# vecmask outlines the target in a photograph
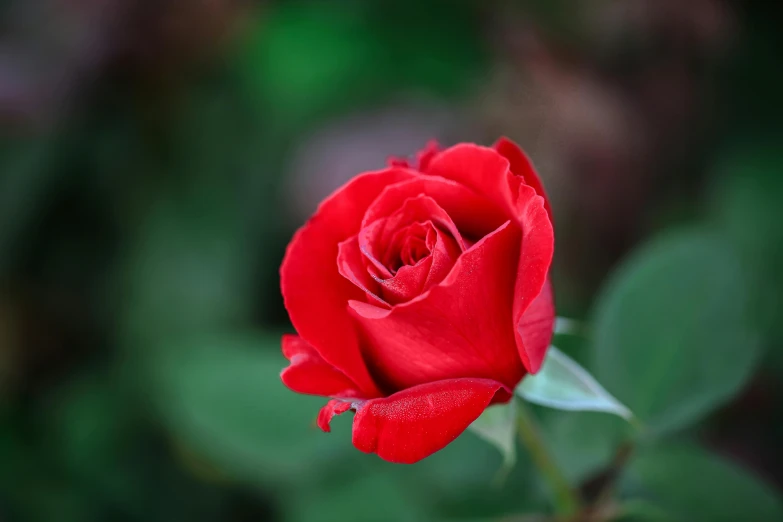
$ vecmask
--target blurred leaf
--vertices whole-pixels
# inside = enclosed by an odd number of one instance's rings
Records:
[[[271,107],[290,118],[299,118],[322,109],[331,104],[367,92],[368,83],[373,81],[373,72],[383,68],[384,64],[377,55],[382,51],[370,25],[364,20],[361,9],[341,9],[333,4],[318,2],[308,2],[293,4],[277,4],[267,9],[261,16],[249,36],[240,55],[241,72],[251,89],[266,96]]]
[[[608,390],[624,402],[654,434],[684,427],[695,422],[735,395],[749,378],[759,357],[759,346],[747,323],[747,284],[733,250],[716,237],[700,231],[690,231],[671,235],[655,240],[633,256],[615,275],[598,299],[594,325],[595,330],[594,345],[595,374]]]
[[[517,387],[515,393],[524,399],[537,404],[553,408],[572,411],[593,411],[611,413],[630,420],[632,413],[622,404],[608,393],[585,369],[581,367],[573,360],[553,346],[550,346],[542,367],[536,375],[527,375]]]
[[[628,443],[638,429],[621,417],[593,412],[576,412],[536,406],[533,413],[540,421],[543,436],[555,460],[566,477],[572,485],[579,486],[608,468],[622,446]],[[558,349],[586,369],[592,370],[592,346],[585,323],[580,322],[585,335],[556,334],[553,344],[557,344]]]
[[[198,200],[160,201],[147,210],[144,221],[138,231],[126,274],[128,294],[124,297],[126,334],[135,347],[150,344],[161,335],[181,334],[228,324],[240,324],[248,315],[254,290],[249,283],[252,259],[244,249],[243,234],[232,211],[226,207],[229,202],[215,196],[210,204]]]
[[[562,317],[557,317],[555,323],[554,331],[555,335],[569,335],[573,336],[584,335],[587,333],[587,326],[578,320]]]
[[[757,261],[763,262],[762,254],[779,253],[783,239],[783,230],[774,219],[781,216],[783,212],[778,204],[783,193],[783,180],[780,175],[783,170],[783,157],[776,142],[768,146],[755,143],[752,147],[740,148],[727,152],[718,159],[715,169],[717,178],[712,190],[711,211],[726,231],[731,239],[744,248],[751,251],[746,253]]]
[[[291,514],[286,520],[306,522],[367,522],[428,521],[432,519],[406,488],[406,484],[388,473],[379,471],[359,476],[348,482],[320,487],[307,496],[297,492],[297,498],[288,503]]]
[[[276,230],[273,182],[275,170],[268,171],[259,144],[260,122],[247,114],[247,106],[226,86],[218,84],[222,89],[209,85],[191,89],[180,99],[178,117],[165,140],[166,154],[153,159],[149,179],[138,182],[134,211],[128,213],[130,234],[126,246],[122,300],[124,345],[132,351],[156,344],[160,336],[178,336],[185,333],[247,324],[252,313],[259,312],[258,295],[278,294],[275,265],[279,262],[274,249],[261,247],[270,241],[270,232]],[[249,188],[251,177],[260,186]],[[259,273],[267,277],[259,282]]]
[[[615,519],[611,519],[617,522],[691,522],[688,520],[677,516],[662,509],[654,504],[643,500],[635,499],[622,503],[619,507],[619,516]]]
[[[511,399],[508,403],[494,406],[487,408],[476,421],[468,427],[481,438],[495,446],[503,456],[503,463],[506,468],[512,468],[516,461],[516,447],[515,443],[516,437],[517,420],[515,399]]]
[[[768,522],[783,519],[783,503],[779,494],[759,479],[743,469],[696,446],[686,445],[670,445],[652,448],[642,451],[632,459],[623,478],[623,488],[632,496],[641,495],[654,505],[684,521],[737,522]]]
[[[149,520],[155,520],[148,506],[142,501],[143,491],[136,482],[135,470],[130,468],[124,458],[136,433],[134,413],[127,402],[121,398],[116,381],[106,378],[97,370],[74,377],[54,392],[40,410],[46,437],[43,444],[46,450],[67,472],[72,482],[78,483],[85,494],[101,499],[92,502],[96,509],[105,509],[107,504],[121,505],[126,515],[145,516]],[[117,469],[123,469],[123,473],[117,473]]]
[[[217,484],[231,483],[230,477],[222,470],[216,467],[209,461],[203,458],[203,456],[192,450],[178,440],[174,440],[172,444],[180,464],[192,475],[204,482]]]
[[[69,471],[84,478],[97,478],[117,455],[124,443],[128,441],[132,435],[133,413],[128,403],[121,398],[116,382],[106,378],[98,372],[89,372],[84,375],[73,377],[52,395],[41,412],[45,417],[48,448],[62,457],[62,461]]]
[[[495,447],[471,433],[465,433],[443,449],[412,466],[397,466],[384,463],[383,468],[396,474],[401,481],[412,486],[410,494],[415,501],[427,505],[444,520],[472,520],[498,517],[520,510],[536,511],[547,506],[546,490],[540,488],[529,455],[524,452],[516,455],[516,465],[510,469],[504,469],[502,457]]]
[[[151,361],[159,393],[159,403],[162,419],[176,437],[203,455],[221,469],[239,478],[255,481],[298,479],[303,482],[318,479],[320,471],[327,468],[326,464],[352,448],[349,438],[323,433],[313,425],[319,409],[326,399],[299,395],[285,388],[280,380],[279,373],[286,363],[279,351],[279,338],[253,334],[215,334],[181,339],[176,347],[161,347],[162,358]]]
[[[220,512],[221,491],[199,482],[180,468],[158,434],[143,422],[137,407],[124,392],[123,381],[103,368],[92,368],[88,372],[76,376],[52,392],[36,413],[40,418],[43,435],[36,445],[36,454],[51,460],[50,467],[61,469],[68,484],[86,498],[93,509],[102,515],[98,519],[115,518],[110,514],[121,513],[124,521],[163,522],[171,519],[173,513],[185,519],[192,519],[196,513],[203,516]]]
[[[426,9],[418,0],[401,0],[391,5],[378,2],[379,6],[373,13],[373,23],[377,34],[381,35],[383,48],[386,54],[387,65],[385,73],[386,83],[392,86],[406,88],[416,93],[423,91],[432,95],[446,97],[460,94],[471,87],[473,82],[481,78],[488,56],[483,32],[481,8],[470,2],[455,2],[448,0],[430,0]]]
[[[48,522],[55,520],[66,522],[81,522],[98,521],[100,508],[97,502],[70,480],[45,457],[34,445],[21,425],[21,418],[15,418],[13,423],[0,423],[0,501],[5,501],[12,514],[17,514],[17,519],[32,522]]]
[[[783,294],[780,290],[783,286],[783,273],[778,269],[783,262],[783,229],[780,225],[783,215],[780,202],[783,198],[783,156],[779,149],[777,139],[766,145],[760,140],[749,147],[736,148],[721,155],[716,165],[717,181],[712,189],[711,208],[712,219],[720,226],[741,256],[745,271],[751,283],[752,319],[764,330],[767,346],[778,346],[783,340]],[[783,371],[783,350],[769,349],[765,355],[774,368]]]
[[[551,411],[550,415],[543,418],[542,427],[543,435],[554,458],[565,475],[573,485],[577,485],[604,469],[609,465],[622,443],[626,440],[631,427],[622,419],[615,416],[583,412]]]
[[[35,141],[18,143],[4,142],[0,150],[0,275],[4,272],[17,253],[18,249],[22,246],[19,242],[26,227],[38,212],[45,197],[54,187],[52,180],[57,173],[55,169],[49,168],[52,160],[54,145],[51,139],[42,139]]]
[[[380,102],[400,92],[441,96],[463,91],[476,74],[483,62],[480,25],[474,5],[433,0],[425,10],[415,1],[405,0],[395,3],[346,1],[281,3],[267,7],[258,17],[241,46],[237,62],[239,75],[251,93],[262,98],[265,114],[275,114],[275,124],[281,128],[317,117]]]

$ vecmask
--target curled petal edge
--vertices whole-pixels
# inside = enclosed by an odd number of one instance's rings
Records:
[[[397,463],[415,463],[440,450],[457,438],[490,404],[511,400],[512,392],[502,384],[491,379],[462,378],[442,380],[420,385],[400,391],[388,397],[362,401],[330,400],[319,413],[318,426],[325,431],[330,431],[329,423],[334,416],[350,410],[357,411],[353,421],[352,442],[356,448],[367,453],[374,453],[384,460]]]

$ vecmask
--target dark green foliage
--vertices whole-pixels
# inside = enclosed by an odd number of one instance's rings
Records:
[[[98,33],[101,17],[89,18],[87,2],[61,2],[68,14],[41,14],[41,33],[89,35],[93,54],[82,56],[64,45],[56,61],[68,69],[50,102],[36,79],[36,42],[25,42],[22,29],[9,30],[28,1],[0,2],[0,121],[3,125],[0,149],[0,522],[134,522],[211,521],[364,522],[483,520],[551,511],[548,494],[522,447],[515,467],[503,478],[501,455],[471,432],[415,466],[394,466],[351,447],[349,414],[333,420],[333,434],[323,434],[313,423],[323,399],[296,395],[281,385],[279,335],[290,330],[279,293],[277,272],[288,239],[306,216],[290,197],[287,177],[299,145],[333,119],[412,100],[446,107],[471,124],[448,131],[465,142],[499,131],[486,100],[510,90],[515,101],[501,111],[524,123],[539,104],[526,89],[536,81],[555,91],[584,74],[592,80],[604,75],[626,78],[609,98],[626,100],[635,80],[632,64],[604,68],[603,60],[633,52],[603,44],[601,19],[561,2],[332,1],[206,2],[220,7],[198,11],[199,2],[160,2],[161,8],[127,6]],[[779,497],[783,355],[783,157],[780,152],[779,32],[766,12],[747,10],[733,18],[747,36],[735,57],[727,51],[713,52],[726,70],[715,88],[724,108],[713,110],[715,138],[705,150],[667,152],[701,168],[678,181],[697,190],[645,205],[639,221],[649,223],[671,208],[679,218],[653,238],[640,226],[633,237],[615,238],[605,223],[590,223],[617,252],[586,255],[584,265],[607,280],[601,291],[579,301],[582,289],[554,288],[591,319],[585,339],[564,336],[557,344],[638,415],[640,428],[605,414],[535,410],[555,459],[588,500],[614,483],[617,520],[706,522],[783,520]],[[606,149],[598,148],[581,164],[569,148],[589,147],[565,130],[535,129],[528,134],[542,142],[608,200],[616,189],[603,185]],[[636,448],[620,473],[606,475],[620,447]],[[29,85],[22,98],[5,99],[7,85]],[[543,173],[549,188],[576,183]],[[362,156],[353,144],[341,142],[340,154]],[[613,272],[601,263],[616,254]],[[571,237],[563,220],[558,237]]]

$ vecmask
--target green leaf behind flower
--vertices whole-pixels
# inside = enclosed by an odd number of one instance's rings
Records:
[[[545,361],[539,373],[526,376],[515,391],[520,397],[537,404],[554,408],[572,411],[593,411],[611,413],[629,420],[632,416],[631,411],[610,394],[583,368],[572,359],[552,345],[548,351]]]
[[[670,235],[654,241],[634,255],[617,273],[598,301],[594,324],[594,373],[607,389],[624,402],[654,435],[688,426],[702,418],[736,394],[752,374],[760,355],[759,344],[747,318],[747,282],[735,252],[724,240],[706,231],[693,230]]]
[[[682,444],[669,444],[643,450],[633,458],[623,478],[623,488],[627,494],[640,498],[659,508],[659,512],[670,513],[673,520],[721,522],[769,522],[783,519],[783,502],[779,494],[757,477],[739,466],[695,446]],[[647,519],[640,516],[639,520]]]
[[[509,468],[513,467],[516,462],[516,448],[515,444],[517,424],[517,412],[514,398],[506,404],[496,405],[486,409],[479,418],[470,425],[470,429],[477,435],[497,447],[503,456],[504,467]]]

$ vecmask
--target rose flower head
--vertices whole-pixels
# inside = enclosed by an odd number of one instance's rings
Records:
[[[552,292],[548,277],[554,246],[551,210],[541,183],[528,158],[515,143],[502,138],[492,148],[465,143],[441,150],[433,142],[417,156],[417,165],[394,159],[386,169],[359,174],[329,196],[291,240],[279,273],[285,305],[298,335],[284,335],[281,348],[291,364],[281,372],[282,380],[292,391],[331,398],[318,414],[318,425],[328,433],[333,416],[354,409],[352,440],[357,448],[392,462],[413,463],[443,448],[467,428],[488,406],[509,401],[524,375],[539,371],[552,336],[555,317]]]

